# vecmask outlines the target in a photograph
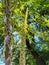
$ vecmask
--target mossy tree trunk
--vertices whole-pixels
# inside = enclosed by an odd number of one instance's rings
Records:
[[[27,19],[28,13],[28,9],[27,7],[26,12],[24,24],[23,31],[21,32],[22,34],[22,38],[20,46],[21,50],[20,51],[20,65],[26,65],[26,60],[25,55],[26,53],[25,52],[26,40],[27,27]]]
[[[3,1],[4,13],[4,29],[5,37],[4,41],[5,49],[5,65],[11,65],[11,38],[12,30],[12,26],[10,18],[11,13],[10,10],[10,0],[5,0]]]

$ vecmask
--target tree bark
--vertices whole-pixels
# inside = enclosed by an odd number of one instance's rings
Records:
[[[26,65],[25,52],[26,40],[26,35],[27,29],[26,31],[27,25],[26,27],[27,23],[27,19],[28,13],[28,9],[27,7],[26,12],[25,18],[23,31],[21,32],[22,34],[22,41],[20,45],[21,49],[20,50],[20,65]]]
[[[40,56],[31,45],[32,44],[30,44],[28,39],[26,39],[26,43],[27,47],[30,51],[33,57],[38,61],[40,65],[46,65],[46,63]]]
[[[5,49],[5,65],[11,65],[11,37],[12,31],[12,27],[10,19],[10,0],[4,0],[4,5],[3,3],[4,9],[4,26],[5,30],[4,28],[5,37],[4,41]]]

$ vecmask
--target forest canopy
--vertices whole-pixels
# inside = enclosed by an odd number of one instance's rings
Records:
[[[1,58],[0,64],[3,63],[2,65],[12,65],[10,64],[15,65],[49,65],[49,0],[0,0],[0,60]]]

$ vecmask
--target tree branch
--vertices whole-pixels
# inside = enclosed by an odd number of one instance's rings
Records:
[[[45,61],[40,57],[40,56],[31,45],[32,44],[30,44],[28,39],[26,39],[26,43],[27,47],[30,51],[33,57],[38,61],[40,65],[46,65]]]

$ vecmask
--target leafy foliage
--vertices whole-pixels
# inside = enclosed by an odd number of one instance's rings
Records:
[[[49,64],[48,61],[49,63],[49,0],[16,0],[18,1],[14,0],[13,2],[13,0],[9,3],[11,3],[10,8],[11,12],[12,10],[11,17],[13,25],[13,32],[16,32],[14,31],[19,32],[20,37],[21,36],[21,32],[24,32],[22,31],[24,27],[24,22],[26,10],[27,6],[28,8],[28,12],[29,10],[28,14],[27,25],[27,34],[26,35],[29,40],[29,41],[32,46],[39,54],[44,61],[45,59],[45,62]],[[4,12],[4,7],[2,6],[2,2],[0,2],[0,44],[2,44],[4,39],[4,35],[3,30],[4,32],[3,28],[4,29],[3,19],[3,15],[2,10],[2,8]],[[13,42],[13,65],[19,65],[19,52],[20,48],[18,47],[21,45],[17,44],[14,44]],[[26,50],[26,53],[27,57],[26,55],[27,64],[30,65],[39,65],[37,64],[41,65],[37,62],[36,61],[34,58],[34,56],[33,58],[30,52],[31,51]]]

